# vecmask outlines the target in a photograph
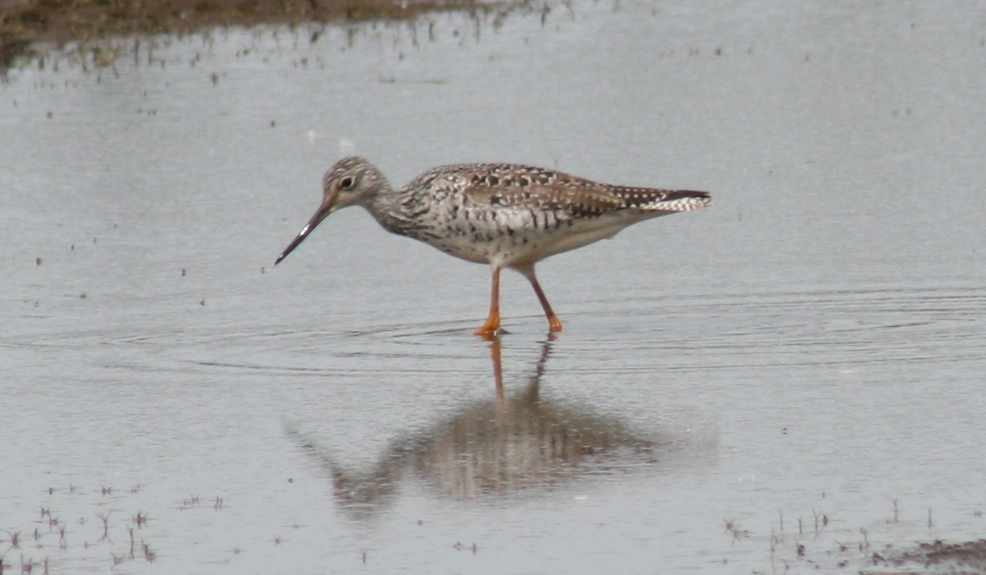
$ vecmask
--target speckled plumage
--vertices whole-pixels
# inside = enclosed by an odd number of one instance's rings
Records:
[[[553,170],[513,164],[465,164],[436,167],[424,173],[399,190],[393,190],[381,172],[363,158],[348,157],[335,164],[323,177],[323,204],[277,261],[283,260],[328,214],[350,205],[360,205],[369,211],[386,230],[420,240],[461,259],[491,265],[494,273],[490,317],[478,333],[491,334],[499,329],[498,294],[499,269],[514,268],[529,279],[548,317],[553,332],[561,329],[561,324],[551,310],[534,274],[534,265],[541,259],[612,236],[631,224],[662,215],[705,208],[712,200],[706,192],[620,186],[598,183]]]

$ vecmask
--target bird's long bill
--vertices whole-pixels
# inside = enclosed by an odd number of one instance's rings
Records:
[[[279,256],[275,262],[276,265],[289,255],[310,233],[323,220],[331,213],[332,205],[328,202],[324,202],[315,213],[304,227],[300,231],[296,237]]]

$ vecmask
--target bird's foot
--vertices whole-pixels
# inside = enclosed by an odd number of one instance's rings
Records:
[[[501,332],[499,314],[491,313],[484,324],[474,332],[474,335],[480,336],[487,339],[496,338]]]

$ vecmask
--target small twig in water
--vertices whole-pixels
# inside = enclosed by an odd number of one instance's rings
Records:
[[[734,520],[725,520],[725,531],[731,534],[734,542],[750,535],[749,530],[742,529],[740,525]]]
[[[101,519],[103,523],[104,531],[102,537],[97,541],[100,542],[104,541],[109,540],[108,533],[108,519],[112,512],[104,514],[97,514],[97,517]]]

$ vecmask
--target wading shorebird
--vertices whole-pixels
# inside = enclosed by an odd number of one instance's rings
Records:
[[[323,200],[316,212],[277,259],[275,265],[289,255],[321,221],[337,210],[356,204],[364,208],[388,231],[425,242],[449,254],[472,262],[489,264],[492,269],[491,303],[487,321],[476,331],[476,335],[494,336],[500,328],[499,299],[499,279],[502,268],[515,269],[529,280],[549,322],[550,332],[561,331],[562,323],[554,313],[536,277],[535,264],[544,258],[611,237],[636,222],[677,212],[699,210],[712,203],[707,192],[633,187],[598,183],[553,170],[514,164],[461,164],[436,167],[422,174],[398,191],[393,189],[380,171],[365,159],[348,156],[334,165],[323,177]]]

